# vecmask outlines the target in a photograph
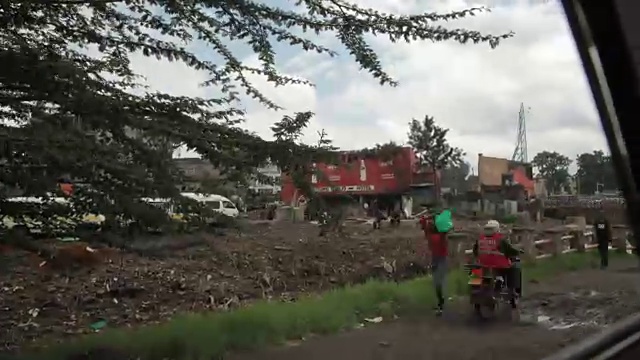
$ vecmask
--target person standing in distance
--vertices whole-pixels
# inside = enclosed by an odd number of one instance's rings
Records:
[[[606,218],[602,209],[600,211],[596,220],[594,223],[594,230],[593,230],[597,240],[599,256],[600,256],[601,269],[605,269],[608,267],[609,253],[609,245],[612,241],[611,236],[611,231],[610,224]]]

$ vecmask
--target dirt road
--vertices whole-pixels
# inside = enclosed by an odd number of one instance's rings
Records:
[[[438,318],[426,315],[421,319],[402,319],[328,337],[315,337],[298,344],[256,352],[228,356],[233,360],[330,360],[369,359],[373,360],[444,359],[466,360],[477,359],[538,359],[554,351],[634,312],[640,312],[640,275],[637,271],[637,262],[633,259],[617,261],[610,270],[586,270],[557,277],[542,284],[530,284],[522,304],[522,317],[519,323],[498,322],[491,324],[478,324],[470,319],[468,306],[460,301],[452,303],[444,317]]]

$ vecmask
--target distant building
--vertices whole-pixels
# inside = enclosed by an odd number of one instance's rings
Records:
[[[495,200],[508,199],[521,201],[535,196],[535,183],[533,179],[533,172],[531,164],[523,163],[509,160],[504,158],[488,157],[480,153],[478,157],[478,176],[480,191],[484,198]]]
[[[186,179],[181,186],[181,191],[199,191],[207,182],[212,183],[216,181],[224,179],[224,175],[207,160],[199,158],[174,158],[175,164],[184,172]],[[278,194],[281,190],[280,182],[281,172],[276,166],[269,165],[262,168],[258,168],[257,172],[272,179],[274,184],[262,183],[257,180],[250,181],[248,188],[260,193]],[[229,187],[228,183],[225,187]]]
[[[281,171],[277,166],[273,165],[268,165],[257,169],[258,173],[265,177],[267,177],[271,180],[268,182],[262,182],[258,179],[254,180],[250,183],[249,189],[254,191],[258,193],[267,194],[278,194],[282,190],[281,181]]]
[[[199,158],[174,158],[173,160],[177,167],[183,171],[186,179],[180,186],[180,190],[186,192],[192,192],[200,190],[203,184],[208,181],[222,180],[222,178],[220,170],[215,168],[210,161]]]
[[[364,209],[364,204],[372,205],[375,200],[381,209],[392,209],[400,207],[409,216],[412,212],[414,207],[438,202],[437,179],[433,171],[427,168],[418,166],[416,154],[411,147],[400,147],[397,152],[388,158],[382,158],[378,155],[363,151],[342,151],[337,154],[340,160],[338,165],[331,164],[315,163],[309,165],[316,170],[308,179],[315,192],[324,198],[329,203],[352,202],[356,200]],[[306,200],[300,192],[294,185],[290,178],[283,176],[281,199],[284,203],[296,205]]]
[[[533,179],[533,170],[532,165],[502,158],[499,158],[478,154],[478,181],[481,192],[490,192],[499,191],[506,187],[517,186],[521,186],[527,196],[533,196],[535,193],[535,185]]]

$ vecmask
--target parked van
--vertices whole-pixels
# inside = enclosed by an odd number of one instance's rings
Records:
[[[185,192],[180,194],[187,198],[189,198],[198,202],[203,203],[208,207],[215,211],[234,218],[239,216],[239,211],[233,202],[229,199],[223,196],[214,194],[203,194],[195,193]]]

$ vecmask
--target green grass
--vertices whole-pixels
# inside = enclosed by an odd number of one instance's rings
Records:
[[[371,281],[361,285],[338,289],[315,296],[308,296],[293,303],[271,302],[260,302],[244,308],[224,313],[187,314],[161,325],[142,327],[134,330],[108,329],[101,333],[83,337],[73,342],[50,347],[45,354],[36,355],[33,359],[65,359],[71,353],[81,353],[96,347],[106,347],[118,349],[143,359],[164,359],[195,360],[220,358],[228,351],[253,349],[272,344],[280,344],[287,340],[302,338],[311,334],[329,334],[354,328],[366,318],[378,316],[407,315],[424,313],[435,304],[430,278],[419,278],[398,284],[391,282]],[[524,281],[539,280],[564,272],[598,266],[598,262],[593,253],[585,254],[571,254],[524,265],[523,270]],[[462,271],[454,271],[449,275],[447,292],[451,295],[463,295],[466,291],[467,274]]]

